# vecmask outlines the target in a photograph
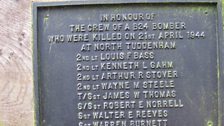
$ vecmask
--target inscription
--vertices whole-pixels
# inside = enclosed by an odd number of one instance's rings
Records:
[[[121,13],[119,14],[100,14],[99,23],[89,24],[71,24],[68,26],[70,31],[73,35],[67,35],[68,42],[86,42],[81,44],[81,48],[78,54],[76,54],[76,60],[77,64],[76,69],[78,73],[76,76],[77,84],[77,97],[79,100],[78,105],[78,126],[149,126],[167,126],[169,112],[166,108],[171,108],[176,109],[184,107],[184,103],[178,97],[179,92],[175,90],[176,82],[180,75],[179,72],[175,69],[176,63],[169,59],[164,59],[158,60],[158,51],[163,50],[167,51],[163,55],[178,48],[178,41],[185,39],[205,39],[205,32],[188,31],[187,23],[183,21],[163,22],[156,23],[154,22],[159,15],[155,13],[128,13],[130,14]],[[94,91],[100,91],[100,94]],[[96,70],[95,74],[91,73]]]
[[[129,13],[131,14],[106,14],[100,15],[99,24],[69,24],[70,32],[75,34],[68,39],[68,42],[88,42],[81,45],[81,50],[76,56],[77,65],[76,69],[78,73],[76,78],[79,83],[77,85],[77,95],[79,100],[78,107],[79,112],[77,117],[80,121],[77,125],[82,126],[86,125],[93,126],[166,126],[168,121],[168,110],[165,108],[180,108],[185,107],[181,99],[178,99],[178,92],[175,88],[176,83],[175,82],[179,75],[177,70],[175,70],[175,62],[168,60],[157,61],[157,55],[156,51],[161,50],[171,51],[177,49],[177,40],[185,39],[183,33],[187,28],[187,24],[184,22],[177,22],[145,23],[144,20],[152,21],[156,18],[157,14]],[[186,37],[193,38],[194,33],[186,32]],[[88,55],[92,52],[98,52],[97,55]],[[97,71],[96,74],[88,73],[92,71]],[[113,23],[121,21],[126,22],[126,23]],[[137,23],[128,23],[127,22],[139,21]],[[94,91],[101,91],[100,95]],[[93,64],[95,61],[100,61],[99,63]],[[153,33],[157,30],[161,32]],[[123,33],[120,31],[130,31]],[[92,83],[92,81],[97,81],[96,83]],[[87,120],[95,120],[91,122]],[[106,25],[102,23],[107,22]]]

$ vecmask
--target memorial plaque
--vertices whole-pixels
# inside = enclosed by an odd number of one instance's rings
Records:
[[[36,109],[37,125],[44,126],[222,126],[221,92],[223,79],[222,69],[223,65],[222,58],[224,52],[219,50],[224,46],[221,40],[222,30],[220,10],[220,3],[216,1],[176,1],[170,0],[165,2],[156,0],[122,1],[116,2],[112,1],[96,2],[91,1],[75,2],[43,3],[34,3],[34,71],[36,98]]]

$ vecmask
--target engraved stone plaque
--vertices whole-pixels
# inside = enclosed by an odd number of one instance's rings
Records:
[[[48,3],[34,3],[34,71],[36,98],[36,111],[37,125],[44,126],[218,126],[222,125],[221,94],[223,74],[222,69],[223,65],[222,60],[223,52],[219,50],[224,46],[221,38],[222,32],[220,19],[220,3],[216,1],[153,1],[139,0],[141,1],[122,1],[116,2],[112,1],[98,2],[70,2]]]

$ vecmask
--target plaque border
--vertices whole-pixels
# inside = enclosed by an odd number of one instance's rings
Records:
[[[217,57],[216,65],[217,63],[216,70],[217,74],[218,102],[218,113],[217,111],[218,119],[218,125],[216,126],[222,126],[223,123],[224,125],[224,40],[223,35],[224,37],[223,31],[224,25],[223,27],[222,10],[222,0],[121,0],[117,1],[113,0],[83,0],[85,1],[78,0],[80,1],[73,0],[75,1],[71,1],[49,2],[32,2],[32,46],[33,54],[32,52],[33,60],[33,73],[34,95],[34,125],[37,126],[41,126],[40,119],[41,119],[40,114],[41,99],[40,97],[39,72],[39,62],[40,62],[38,58],[38,36],[37,38],[38,32],[38,8],[49,7],[71,6],[88,5],[98,5],[102,4],[106,5],[127,4],[139,3],[140,4],[173,4],[213,4],[216,6],[217,12],[216,26],[217,40],[216,45],[217,49],[216,53]]]

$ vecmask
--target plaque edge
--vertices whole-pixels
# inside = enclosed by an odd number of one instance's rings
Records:
[[[222,2],[219,0],[196,0],[198,1],[192,0],[121,0],[117,1],[111,0],[89,0],[81,1],[83,0],[72,1],[68,0],[70,1],[63,1],[47,2],[32,2],[33,7],[35,8],[42,7],[48,7],[65,6],[82,5],[86,5],[103,4],[120,4],[137,3],[153,3],[151,4],[160,3],[166,4],[179,3],[192,3],[196,4],[198,3],[217,4]]]

